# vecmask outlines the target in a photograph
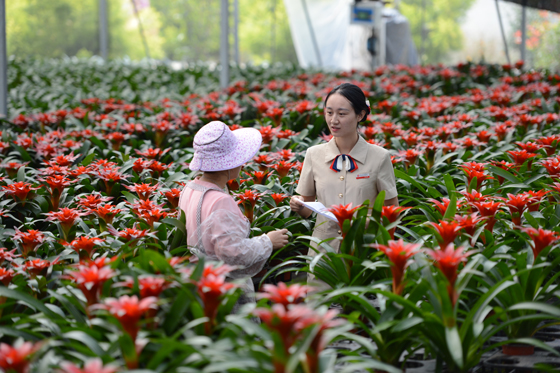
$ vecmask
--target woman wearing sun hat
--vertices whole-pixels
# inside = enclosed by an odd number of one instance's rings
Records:
[[[226,188],[227,181],[238,177],[243,165],[254,157],[261,146],[262,138],[258,129],[246,128],[231,131],[227,125],[219,121],[213,121],[201,128],[194,137],[194,156],[189,166],[191,170],[203,172],[201,177],[187,183],[180,196],[179,207],[186,213],[187,243],[197,256],[204,256],[207,260],[220,261],[237,268],[228,276],[234,279],[244,279],[244,293],[238,304],[247,303],[253,300],[254,287],[251,278],[261,270],[274,249],[279,249],[288,243],[287,229],[277,230],[249,239],[250,223],[242,213]]]

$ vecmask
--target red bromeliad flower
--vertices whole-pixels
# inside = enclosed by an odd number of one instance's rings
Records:
[[[112,205],[108,203],[103,205],[97,206],[97,207],[90,210],[92,212],[100,219],[101,219],[107,224],[112,224],[114,218],[118,213],[122,211],[122,210],[117,208],[113,205]]]
[[[3,285],[7,287],[11,282],[14,277],[16,276],[16,272],[12,269],[8,269],[1,267],[0,268],[0,281]]]
[[[56,372],[59,373],[114,373],[120,370],[116,367],[110,366],[104,366],[102,361],[99,357],[94,359],[90,360],[85,364],[83,368],[80,368],[74,364],[69,362],[63,362],[59,365],[61,369]]]
[[[104,283],[115,276],[116,272],[114,270],[107,266],[91,264],[92,265],[78,265],[76,269],[67,273],[63,278],[73,281],[83,293],[86,298],[88,307],[96,304],[99,300],[100,293]]]
[[[459,266],[462,262],[466,262],[467,258],[471,253],[463,253],[465,247],[454,248],[454,244],[450,244],[443,250],[426,250],[426,253],[435,260],[435,266],[441,271],[448,281],[448,292],[452,305],[455,305],[458,299],[458,295],[455,288],[455,284],[457,279]]]
[[[34,344],[30,342],[24,342],[18,346],[14,347],[4,343],[0,343],[0,367],[4,372],[27,373],[29,372],[30,357],[41,347],[40,343]]]
[[[532,158],[537,156],[537,154],[527,152],[526,150],[523,150],[519,151],[507,151],[513,161],[516,165],[516,169],[519,169],[524,163]],[[531,168],[531,161],[529,161],[527,169],[530,170]]]
[[[439,211],[442,216],[444,216],[450,203],[450,199],[448,198],[442,198],[442,200],[441,202],[435,199],[429,199],[428,201],[433,203],[434,204],[436,209]]]
[[[159,192],[166,197],[168,202],[171,206],[172,208],[176,208],[178,207],[181,191],[182,190],[175,188],[173,188],[168,191],[164,192]]]
[[[118,167],[108,167],[97,171],[97,175],[100,179],[104,181],[105,187],[105,192],[109,195],[111,194],[113,186],[117,183],[122,182],[131,176],[120,173]]]
[[[495,179],[494,177],[487,175],[483,172],[465,168],[463,168],[464,173],[465,172],[467,179],[467,185],[470,189],[472,180],[475,178],[477,179],[476,188],[474,189],[479,190],[480,190],[484,181],[487,180]]]
[[[268,171],[256,171],[251,174],[249,174],[254,182],[254,184],[257,184],[264,185],[266,181],[268,175]]]
[[[264,126],[259,129],[260,134],[261,132],[262,140],[263,144],[269,144],[274,138],[276,134],[277,130],[271,126]]]
[[[65,245],[69,246],[79,254],[83,249],[87,254],[88,258],[91,258],[96,249],[95,246],[104,241],[104,240],[96,237],[80,236],[80,237]]]
[[[14,259],[20,256],[20,255],[15,254],[16,249],[9,251],[5,248],[0,248],[0,265],[3,264],[4,261],[9,261],[10,263]]]
[[[28,194],[34,190],[40,189],[40,187],[34,187],[30,184],[25,182],[18,182],[5,186],[1,186],[7,195],[13,196],[16,203],[18,200],[22,202],[22,205],[25,205],[26,199],[27,201]]]
[[[289,356],[290,347],[295,343],[301,331],[295,328],[296,323],[301,320],[305,316],[312,315],[315,311],[306,305],[293,305],[287,309],[281,304],[274,304],[270,309],[266,308],[258,308],[253,311],[253,314],[261,319],[268,328],[278,333],[283,343],[285,357]],[[275,370],[278,372],[282,372],[285,370]],[[275,363],[286,364],[280,361]]]
[[[55,221],[59,222],[62,228],[64,235],[64,240],[68,241],[68,235],[70,231],[76,220],[83,216],[87,215],[87,213],[81,212],[76,209],[68,208],[62,208],[58,211],[53,211],[46,213],[48,221]]]
[[[452,244],[459,234],[461,227],[458,223],[454,221],[448,222],[441,220],[440,219],[439,224],[432,222],[428,223],[435,229],[438,234],[437,239],[439,243],[441,249],[444,250],[451,242]]]
[[[272,158],[267,154],[262,154],[254,158],[254,162],[258,164],[259,164],[259,170],[264,172],[268,170],[268,166],[271,162],[272,164]]]
[[[385,253],[392,264],[391,269],[393,277],[393,292],[398,295],[400,295],[404,289],[404,278],[405,270],[410,263],[409,259],[418,252],[421,244],[403,243],[405,242],[401,239],[397,241],[392,240],[388,241],[388,246],[377,244],[371,244],[370,246]]]
[[[503,206],[503,202],[493,201],[487,201],[483,202],[473,202],[470,204],[477,208],[481,216],[487,219],[486,222],[486,229],[492,233],[494,226],[496,222],[495,216],[498,210]]]
[[[534,256],[535,260],[542,251],[546,247],[553,244],[560,239],[560,235],[558,232],[547,230],[540,228],[536,229],[531,227],[532,228],[522,228],[522,231],[526,233],[530,236],[533,241],[533,245],[531,246]]]
[[[162,292],[170,286],[169,281],[162,277],[158,277],[149,275],[143,275],[138,277],[138,285],[140,292],[140,298],[155,297],[159,297]],[[132,289],[134,286],[134,279],[131,277],[127,277],[125,281],[115,284],[115,286],[124,286]]]
[[[137,193],[139,198],[143,200],[148,200],[154,191],[161,187],[160,186],[159,184],[154,185],[146,184],[145,183],[139,184],[136,183],[131,186],[125,186],[128,190]]]
[[[535,191],[531,191],[531,190],[527,192],[526,192],[529,196],[529,201],[527,205],[527,207],[528,211],[532,212],[539,211],[540,207],[540,205],[545,195],[551,192],[552,191],[541,190]]]
[[[273,122],[275,127],[280,127],[284,110],[283,108],[270,108],[262,115],[265,117],[271,118]]]
[[[80,206],[89,209],[93,209],[97,208],[99,204],[110,201],[114,197],[105,197],[100,194],[96,193],[94,194],[89,194],[85,196],[78,198],[76,202],[78,206]]]
[[[343,237],[345,237],[346,233],[343,228],[344,227],[344,223],[347,219],[351,223],[354,214],[356,210],[363,206],[357,206],[352,209],[352,203],[345,205],[342,204],[338,205],[334,205],[326,210],[334,214],[338,221],[338,224],[342,233]]]
[[[243,193],[235,195],[239,199],[238,204],[243,204],[245,215],[252,224],[253,221],[254,208],[258,200],[262,195],[262,193],[258,193],[252,190],[248,189]]]
[[[40,231],[31,229],[26,232],[22,232],[17,228],[15,228],[15,234],[13,237],[14,240],[21,240],[21,249],[22,255],[25,259],[29,253],[33,251],[45,241],[45,235]]]
[[[303,333],[304,330],[318,325],[319,327],[317,334],[312,341],[306,355],[309,372],[320,373],[319,364],[319,356],[326,346],[329,341],[326,337],[325,332],[327,330],[341,325],[345,322],[341,319],[335,319],[339,312],[335,310],[329,310],[322,314],[316,312],[304,316],[295,323],[294,327],[298,332]]]
[[[515,195],[507,193],[508,198],[505,202],[506,206],[509,208],[514,226],[521,226],[521,217],[528,204],[531,196],[525,193]]]
[[[135,152],[139,155],[144,157],[148,159],[156,159],[162,156],[171,150],[171,148],[169,148],[162,150],[158,148],[149,148],[143,151],[141,151],[136,149]]]
[[[292,163],[285,161],[279,161],[278,163],[271,166],[278,174],[280,178],[281,179],[285,177],[289,174],[290,170],[296,166],[296,163]]]
[[[136,228],[136,226],[132,228],[125,228],[121,231],[117,231],[114,227],[108,225],[108,231],[114,236],[119,238],[123,241],[128,243],[130,247],[131,246],[135,246],[140,239],[140,238],[144,237],[148,235],[148,230],[141,230]]]
[[[406,150],[400,151],[398,155],[404,163],[407,170],[409,166],[415,163],[419,156],[423,154],[423,150],[412,149],[408,149]]]
[[[121,324],[125,332],[129,334],[133,341],[135,341],[140,327],[138,325],[141,317],[150,310],[157,309],[157,303],[158,299],[155,297],[148,297],[141,300],[140,301],[136,295],[130,296],[124,295],[119,298],[109,298],[105,299],[104,304],[95,305],[91,308],[101,309],[105,309],[115,317]]]
[[[382,218],[386,218],[388,220],[389,224],[396,222],[401,212],[408,209],[410,209],[413,207],[404,207],[392,205],[388,206],[384,206],[383,205],[381,214]],[[396,228],[393,228],[389,230],[389,235],[390,233],[392,239],[394,239],[394,235]]]
[[[206,333],[210,335],[215,324],[215,319],[217,315],[218,309],[223,297],[228,291],[237,287],[237,285],[227,282],[224,275],[218,275],[210,274],[206,276],[202,276],[198,281],[194,281],[203,304],[205,316],[209,318],[210,321],[205,324]]]
[[[288,198],[288,196],[280,193],[272,193],[270,196],[274,201],[277,207],[278,206],[284,201],[284,200]]]
[[[51,262],[45,260],[39,259],[29,260],[23,263],[23,269],[29,274],[31,278],[35,278],[36,276],[44,274],[48,268],[58,263],[58,258]],[[14,263],[15,266],[20,266],[18,265]]]
[[[560,157],[555,157],[557,158],[549,158],[541,161],[540,164],[546,169],[549,174],[551,178],[559,178],[560,176]]]
[[[497,161],[493,161],[490,163],[495,166],[509,172],[510,170],[515,168],[515,164],[503,160],[499,162]],[[504,182],[505,179],[501,176],[497,175],[497,179],[500,185]]]
[[[289,304],[297,304],[302,302],[306,295],[312,288],[306,285],[294,284],[287,287],[285,283],[281,282],[277,286],[270,284],[263,285],[263,292],[257,294],[257,299],[270,299],[275,304],[282,304],[287,309]]]
[[[465,232],[471,236],[473,236],[477,227],[477,224],[485,219],[478,214],[480,213],[473,213],[465,216],[459,215],[455,215],[454,219],[460,226]]]
[[[150,172],[152,177],[155,178],[160,177],[161,173],[169,169],[172,164],[173,163],[167,164],[166,164],[156,161],[151,161],[147,166]]]
[[[540,144],[545,148],[547,155],[547,156],[551,156],[555,153],[558,146],[560,142],[560,135],[551,135],[551,136],[539,138],[537,141]]]

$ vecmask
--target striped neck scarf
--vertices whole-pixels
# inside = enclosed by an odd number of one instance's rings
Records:
[[[336,156],[332,163],[330,167],[330,169],[336,172],[340,172],[344,166],[348,172],[353,172],[357,170],[358,166],[356,162],[350,155],[344,154],[338,154],[340,155]]]

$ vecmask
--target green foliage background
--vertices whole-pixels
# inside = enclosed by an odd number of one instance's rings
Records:
[[[98,0],[15,0],[6,2],[8,53],[19,56],[48,57],[75,56],[84,57],[99,54],[98,21]],[[140,16],[147,40],[151,57],[161,59],[165,58],[181,61],[215,61],[219,59],[220,0],[152,0],[148,8],[140,10]],[[239,0],[240,25],[239,29],[241,61],[258,63],[266,61],[273,62],[279,61],[298,62],[293,45],[287,17],[282,0]],[[109,53],[111,58],[123,58],[140,59],[146,56],[130,0],[109,0],[108,4],[109,24]]]
[[[99,54],[98,23],[98,0],[15,0],[6,2],[7,20],[8,52],[17,56],[50,57],[72,56],[87,57]],[[182,61],[215,61],[219,60],[220,0],[150,0],[150,6],[139,11],[152,58]],[[241,62],[298,62],[293,45],[283,0],[239,0],[240,25],[239,29]],[[426,37],[422,63],[446,62],[447,53],[461,48],[463,39],[460,23],[461,18],[473,4],[475,0],[403,0],[400,4],[400,10],[409,20],[414,41],[421,52],[423,19],[426,25]],[[109,0],[108,5],[110,39],[109,44],[111,58],[128,57],[135,60],[147,57],[130,0]]]
[[[444,62],[448,52],[461,49],[463,42],[463,35],[460,25],[461,19],[475,2],[475,0],[402,0],[400,4],[400,10],[402,14],[408,18],[410,24],[412,36],[421,58],[422,63],[437,63]],[[422,52],[422,43],[423,23],[426,26],[424,30],[425,36],[424,47]]]

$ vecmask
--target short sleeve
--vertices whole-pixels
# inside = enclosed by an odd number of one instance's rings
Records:
[[[389,200],[398,196],[394,171],[389,152],[385,152],[384,156],[379,166],[379,170],[377,178],[377,187],[378,191],[384,190],[386,194],[385,195],[385,200]]]
[[[313,169],[312,160],[311,149],[308,149],[304,160],[302,169],[296,190],[299,195],[306,196],[315,196],[316,194],[315,182],[313,174]]]

